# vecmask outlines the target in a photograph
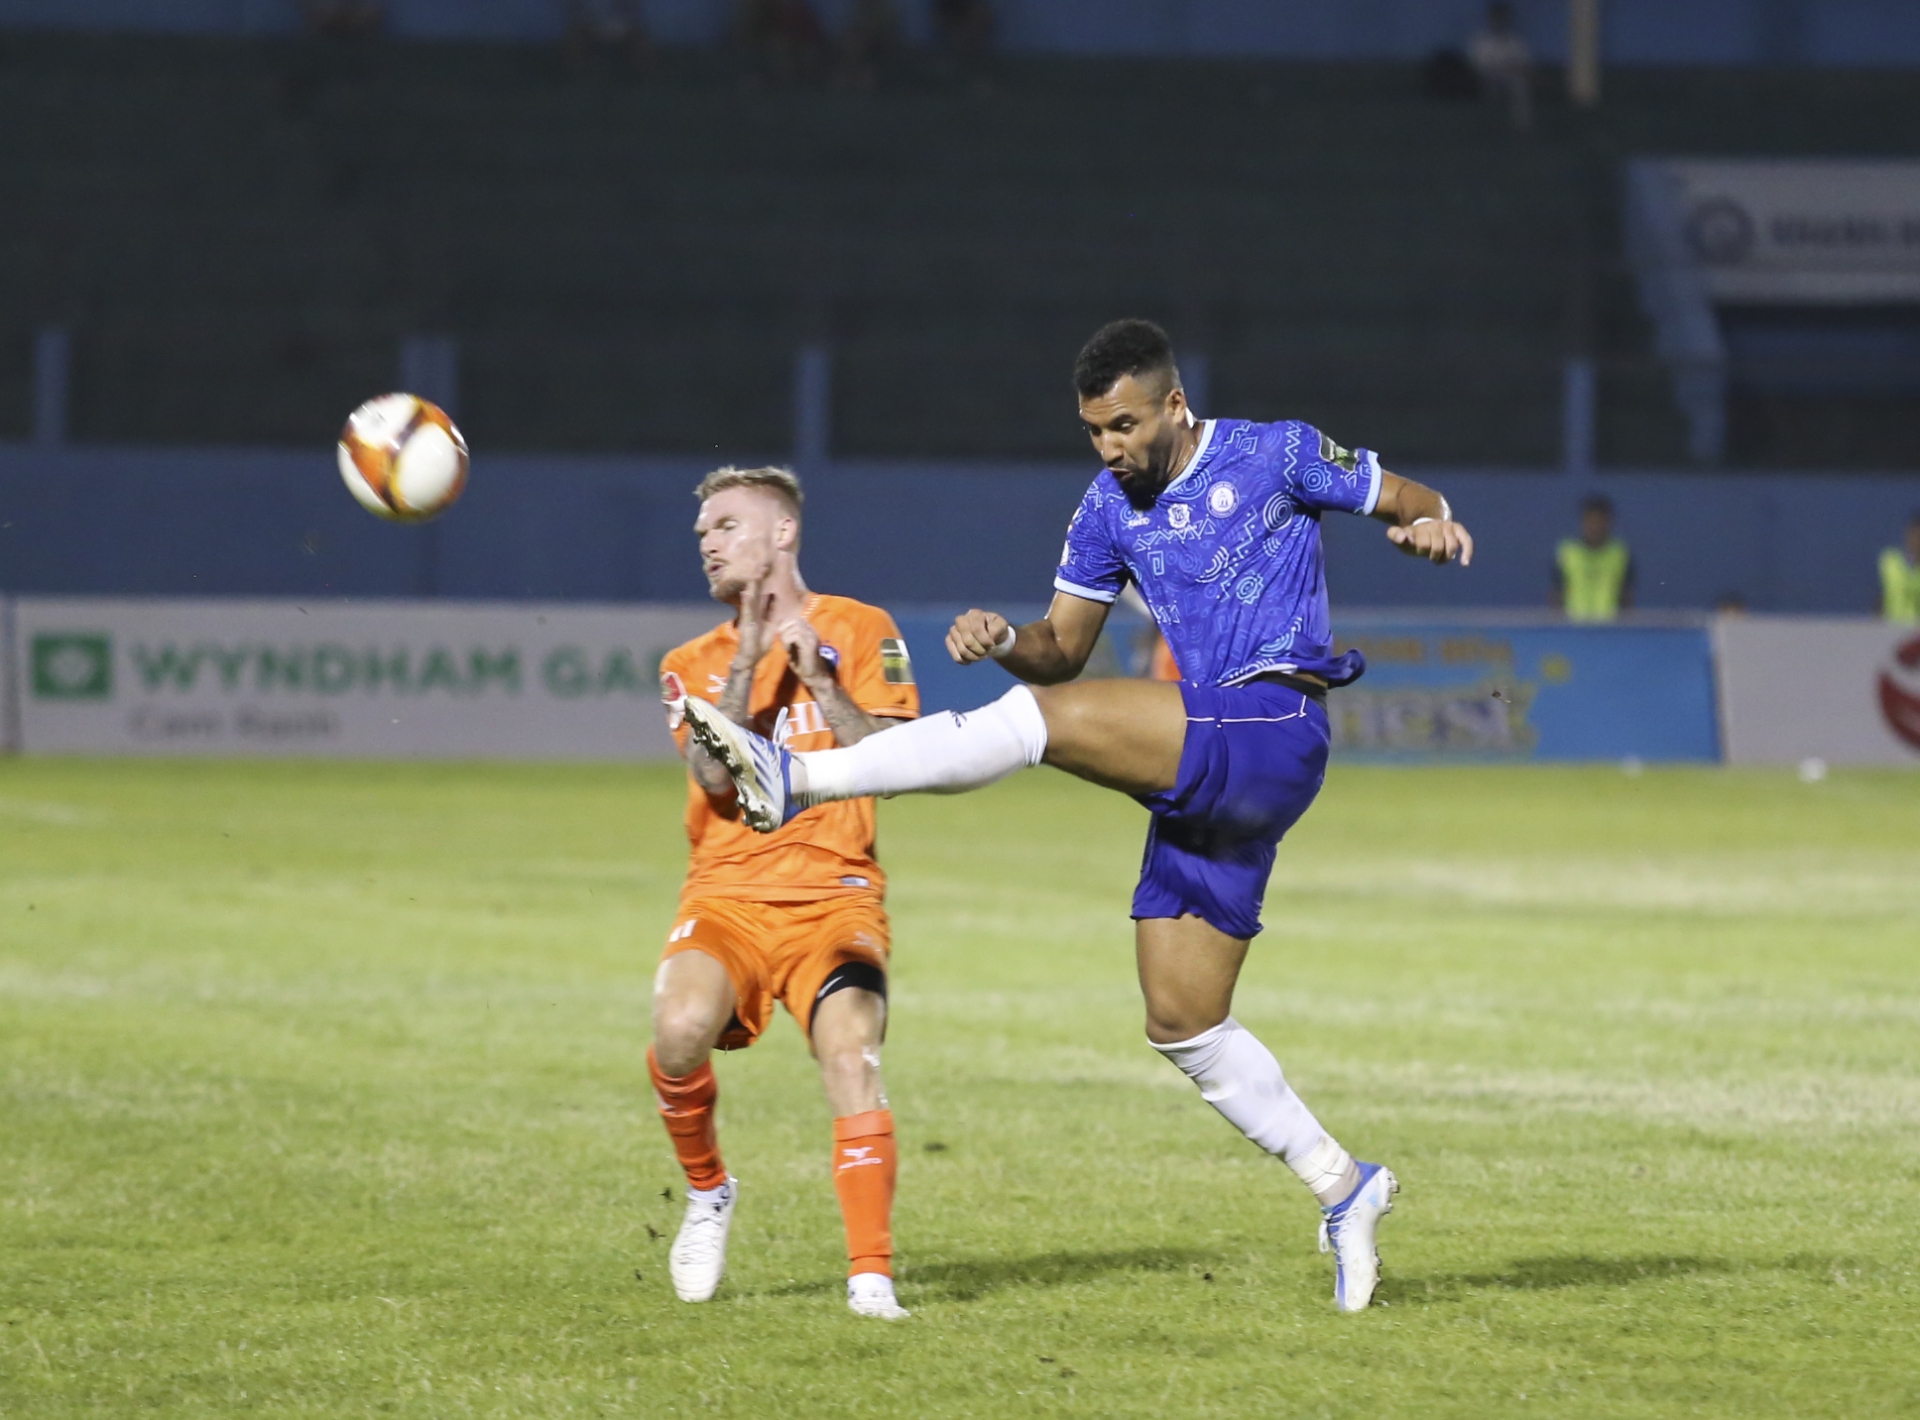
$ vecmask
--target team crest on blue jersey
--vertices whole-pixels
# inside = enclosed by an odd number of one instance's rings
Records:
[[[1214,515],[1224,517],[1230,514],[1236,506],[1238,501],[1237,491],[1231,483],[1222,482],[1215,485],[1209,492],[1207,500],[1209,508]]]
[[[1186,529],[1189,525],[1191,513],[1187,505],[1177,503],[1170,506],[1168,510],[1169,525],[1177,531]]]

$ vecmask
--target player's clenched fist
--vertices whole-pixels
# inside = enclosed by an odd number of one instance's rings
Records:
[[[1387,529],[1388,539],[1409,555],[1423,557],[1438,565],[1457,560],[1463,566],[1470,565],[1473,548],[1472,538],[1464,527],[1450,519],[1422,519],[1409,527],[1393,526]]]
[[[997,649],[1002,649],[1011,628],[1007,620],[996,613],[975,609],[968,611],[957,618],[946,639],[947,648],[953,660],[962,665],[974,663],[991,657]]]

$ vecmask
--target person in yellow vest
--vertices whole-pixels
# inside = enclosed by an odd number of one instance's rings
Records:
[[[1608,622],[1633,605],[1634,566],[1628,547],[1614,536],[1614,510],[1609,498],[1596,494],[1582,501],[1579,537],[1565,539],[1557,547],[1553,577],[1552,604],[1572,621]]]
[[[1882,591],[1882,614],[1887,621],[1908,624],[1920,623],[1920,511],[1916,511],[1909,519],[1905,530],[1904,547],[1890,547],[1883,550],[1879,562]]]

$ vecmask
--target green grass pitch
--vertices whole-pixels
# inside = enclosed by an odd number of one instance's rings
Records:
[[[744,1187],[728,1282],[712,1305],[675,1302],[664,1269],[680,1183],[643,1075],[650,980],[683,862],[678,771],[656,768],[184,764],[0,761],[0,1415],[679,1416],[1910,1416],[1920,1412],[1920,777],[1681,770],[1341,768],[1283,853],[1237,1007],[1343,1141],[1396,1167],[1406,1191],[1383,1232],[1386,1307],[1338,1316],[1310,1202],[1282,1166],[1254,1152],[1141,1039],[1126,908],[1145,816],[1126,801],[1043,770],[969,799],[896,801],[881,810],[896,927],[895,1009],[886,1067],[904,1153],[896,1227],[906,1324],[848,1316],[819,1085],[790,1021],[721,1065],[723,1146]]]

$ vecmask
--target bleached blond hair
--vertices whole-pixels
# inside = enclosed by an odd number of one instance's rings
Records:
[[[729,465],[715,469],[707,474],[694,489],[694,496],[703,502],[715,494],[729,488],[744,487],[763,489],[772,493],[782,501],[797,520],[800,516],[804,498],[800,480],[793,471],[784,467],[772,466],[744,469]]]

